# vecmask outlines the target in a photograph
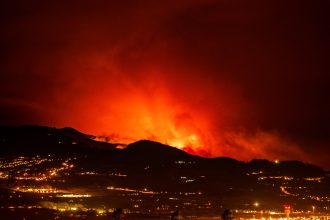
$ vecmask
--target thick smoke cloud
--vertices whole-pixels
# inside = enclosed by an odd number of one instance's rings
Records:
[[[71,126],[88,133],[110,136],[115,141],[130,141],[147,138],[167,143],[204,156],[229,156],[243,160],[255,158],[282,159],[298,159],[328,167],[330,142],[329,117],[329,52],[329,3],[325,1],[210,1],[99,1],[95,3],[88,1],[57,1],[52,3],[41,1],[20,2],[6,1],[1,3],[1,41],[0,116],[1,124],[40,124],[60,127]]]

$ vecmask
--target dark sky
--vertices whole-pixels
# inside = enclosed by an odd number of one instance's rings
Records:
[[[253,158],[282,159],[298,159],[330,168],[330,1],[284,0],[210,0],[196,1],[192,0],[172,1],[87,1],[83,0],[61,1],[11,1],[1,1],[0,70],[0,124],[13,125],[36,124],[60,127],[71,126],[87,133],[109,136],[115,140],[128,141],[146,138],[164,142],[205,156],[229,156],[242,160],[249,160]]]

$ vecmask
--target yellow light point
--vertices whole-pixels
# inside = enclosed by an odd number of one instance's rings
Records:
[[[275,164],[279,164],[279,160],[275,160],[274,162]]]
[[[258,201],[257,203],[256,201],[254,204],[255,207],[258,207],[259,205]]]
[[[105,212],[105,210],[99,209],[97,209],[97,213],[100,214],[104,214]]]

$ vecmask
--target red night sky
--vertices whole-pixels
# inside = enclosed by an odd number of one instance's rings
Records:
[[[71,126],[86,133],[109,136],[114,141],[130,142],[141,139],[150,139],[165,143],[205,156],[228,156],[241,160],[249,160],[253,158],[282,159],[296,159],[330,168],[330,60],[330,1],[280,0],[239,0],[125,1],[89,1],[81,0],[59,1],[1,1],[0,70],[0,124],[5,125],[35,124],[58,127]]]

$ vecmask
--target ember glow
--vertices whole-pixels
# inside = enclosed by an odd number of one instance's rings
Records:
[[[207,1],[129,1],[124,4],[116,1],[102,1],[96,4],[86,1],[57,1],[53,3],[40,2],[15,4],[6,2],[1,9],[1,17],[3,25],[1,38],[0,115],[1,124],[11,125],[36,124],[59,127],[71,126],[86,133],[109,137],[110,142],[129,143],[142,139],[149,139],[178,147],[192,153],[208,157],[229,156],[242,160],[255,158],[280,159],[297,159],[329,167],[329,105],[326,101],[329,96],[329,14],[325,2],[299,1]]]

